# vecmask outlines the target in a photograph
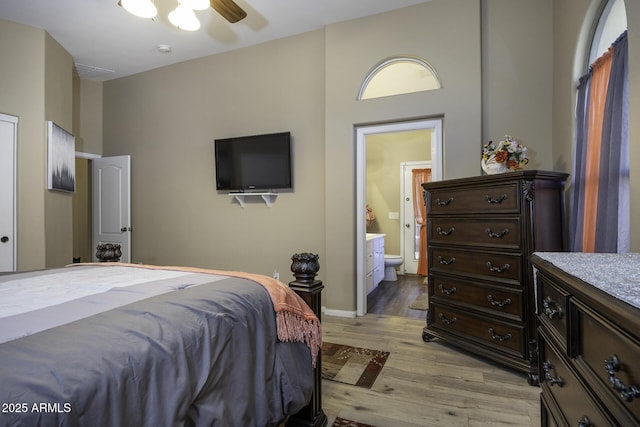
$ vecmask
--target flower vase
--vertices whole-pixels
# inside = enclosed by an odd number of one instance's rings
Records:
[[[490,175],[502,173],[510,171],[505,162],[496,162],[495,156],[491,156],[487,159],[481,159],[481,165],[482,169],[485,173]]]

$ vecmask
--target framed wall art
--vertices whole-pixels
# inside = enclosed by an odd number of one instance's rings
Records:
[[[71,134],[51,121],[47,121],[48,151],[48,189],[70,192],[75,192],[75,137]]]

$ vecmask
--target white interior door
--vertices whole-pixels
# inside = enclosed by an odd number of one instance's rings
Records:
[[[130,155],[99,158],[92,161],[92,175],[93,239],[93,250],[92,256],[94,261],[98,261],[95,256],[95,249],[98,244],[109,243],[120,244],[122,251],[121,262],[131,262],[131,222],[130,203]]]
[[[402,210],[401,214],[402,218],[400,235],[403,249],[403,267],[405,272],[411,274],[417,274],[419,251],[419,228],[416,223],[414,208],[413,189],[413,169],[420,169],[431,168],[431,161],[425,162],[406,162],[401,165],[403,178],[401,182],[401,195],[402,201],[401,206]]]
[[[17,270],[16,253],[17,246],[16,241],[17,236],[16,227],[16,197],[15,193],[16,155],[18,118],[0,113],[0,272],[13,272]]]

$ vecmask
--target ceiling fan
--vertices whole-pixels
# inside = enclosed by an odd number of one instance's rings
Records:
[[[246,12],[232,0],[210,0],[211,7],[215,10],[227,20],[231,23],[237,22],[243,19],[247,16]]]
[[[179,5],[175,10],[169,14],[170,21],[174,22],[172,15],[180,20],[192,21],[197,20],[193,12],[195,10],[204,10],[210,7],[217,11],[223,17],[231,23],[235,23],[243,19],[247,16],[246,12],[232,0],[177,0]],[[134,15],[145,18],[154,18],[158,12],[153,0],[119,0],[117,4]],[[185,28],[185,26],[174,24],[180,28],[193,30],[199,28],[199,21],[197,27]]]

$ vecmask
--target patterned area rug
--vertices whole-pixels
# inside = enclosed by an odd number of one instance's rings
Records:
[[[428,294],[424,293],[422,294],[421,294],[411,303],[409,307],[410,309],[421,310],[425,311],[428,310]]]
[[[374,426],[367,424],[360,423],[355,421],[348,420],[337,417],[332,425],[332,427],[374,427]]]
[[[388,352],[348,346],[344,345],[323,342],[322,349],[322,377],[325,379],[366,388],[371,388],[384,365],[390,353]]]

